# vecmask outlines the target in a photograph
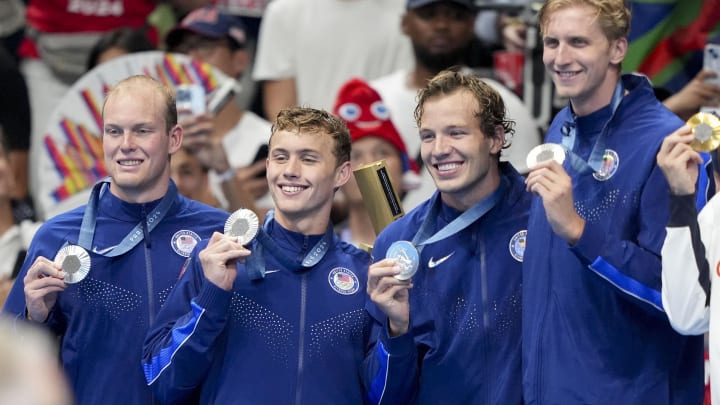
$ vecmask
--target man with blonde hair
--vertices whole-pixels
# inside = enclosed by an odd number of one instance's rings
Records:
[[[526,255],[523,267],[523,375],[524,401],[528,404],[561,404],[702,403],[703,390],[703,338],[681,336],[670,327],[661,298],[661,251],[668,214],[668,185],[654,159],[664,137],[684,123],[658,102],[646,77],[621,74],[621,64],[627,52],[630,11],[623,0],[548,0],[539,13],[544,51],[543,60],[559,95],[569,98],[569,105],[558,113],[548,130],[545,141],[554,158],[534,163],[526,181],[527,189],[536,195],[530,214]],[[708,181],[707,175],[701,181],[702,198]]]
[[[59,337],[61,362],[68,376],[77,404],[151,404],[154,397],[145,384],[140,363],[142,344],[146,332],[176,281],[195,244],[220,229],[228,214],[181,196],[170,178],[170,159],[182,144],[182,128],[178,126],[174,92],[148,76],[133,76],[118,83],[107,95],[102,111],[103,126],[102,145],[109,178],[95,184],[88,204],[49,219],[37,232],[28,250],[27,257],[3,310],[12,316],[43,324]]]

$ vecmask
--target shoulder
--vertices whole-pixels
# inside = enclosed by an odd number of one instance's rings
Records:
[[[373,80],[369,83],[375,90],[381,93],[388,91],[395,91],[395,89],[410,89],[406,84],[407,83],[406,78],[409,71],[402,69],[378,78]]]
[[[176,215],[177,216],[176,220],[188,221],[190,223],[200,223],[221,224],[229,217],[229,213],[227,211],[210,206],[188,198],[178,194],[178,200],[180,207]]]
[[[350,243],[343,241],[336,237],[336,241],[335,248],[337,253],[340,254],[349,256],[352,260],[360,263],[369,264],[371,260],[371,257],[369,253],[358,248]]]

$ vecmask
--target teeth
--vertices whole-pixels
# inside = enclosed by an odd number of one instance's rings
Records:
[[[118,162],[120,163],[118,164],[125,166],[133,166],[141,164],[141,160],[123,160]]]
[[[573,76],[577,74],[576,72],[558,72],[558,75],[562,77],[569,77]]]
[[[295,186],[283,186],[281,187],[283,191],[291,193],[299,192],[299,191],[303,190],[303,187]]]
[[[445,164],[441,164],[437,165],[439,171],[446,171],[455,169],[461,166],[457,163],[447,163]]]

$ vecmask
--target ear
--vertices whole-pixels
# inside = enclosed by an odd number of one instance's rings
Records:
[[[175,153],[182,147],[183,133],[182,127],[177,124],[170,130],[169,134],[168,153],[171,155]]]
[[[623,37],[611,42],[610,47],[610,62],[615,65],[620,65],[624,59],[626,55],[628,46],[627,38]]]
[[[349,161],[346,161],[339,166],[335,171],[335,182],[334,187],[336,190],[346,184],[349,180],[352,173],[351,165]]]
[[[401,20],[401,29],[403,33],[407,36],[411,36],[408,32],[409,30],[410,18],[407,11],[402,15]]]
[[[490,139],[491,142],[490,153],[495,155],[500,153],[505,142],[505,133],[503,127],[499,125],[495,125],[495,131],[494,135]]]

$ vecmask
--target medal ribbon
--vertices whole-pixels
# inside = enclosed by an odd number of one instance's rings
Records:
[[[146,227],[143,227],[143,221],[139,222],[125,237],[120,243],[107,253],[103,253],[93,252],[106,257],[117,257],[129,251],[142,241],[146,237],[144,229],[147,229],[148,236],[151,231],[160,223],[171,207],[173,202],[177,195],[177,189],[174,183],[170,180],[168,190],[160,202],[146,218]],[[88,251],[92,251],[92,244],[95,232],[98,208],[100,195],[106,191],[109,183],[109,177],[98,183],[94,186],[82,220],[80,232],[78,241],[78,245]]]
[[[411,243],[421,252],[424,246],[443,240],[461,231],[473,223],[484,215],[494,207],[509,187],[507,179],[503,177],[499,185],[495,191],[481,200],[452,221],[436,232],[433,231],[436,219],[440,215],[441,203],[440,192],[436,197],[428,213]]]
[[[245,263],[249,278],[253,280],[261,279],[265,277],[265,269],[264,250],[266,249],[271,252],[276,259],[285,267],[294,271],[298,271],[311,268],[320,262],[326,254],[332,242],[333,234],[332,224],[328,224],[327,230],[322,237],[305,256],[300,264],[286,255],[269,234],[269,230],[274,222],[274,211],[270,210],[267,214],[262,228],[258,232],[252,253]]]
[[[576,131],[575,114],[570,122],[566,122],[561,129],[562,136],[562,145],[568,154],[570,165],[580,174],[588,172],[600,172],[603,166],[603,157],[605,150],[605,138],[610,123],[613,119],[618,108],[624,96],[624,88],[621,80],[619,80],[614,91],[611,101],[611,108],[612,112],[610,117],[605,124],[597,139],[587,162],[581,157],[572,151],[576,140]]]

